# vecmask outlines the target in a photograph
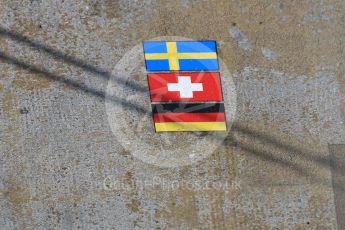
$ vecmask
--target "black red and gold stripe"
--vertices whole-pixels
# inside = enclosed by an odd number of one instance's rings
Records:
[[[152,104],[152,108],[153,118],[155,124],[155,128],[156,132],[175,131],[225,131],[226,127],[224,107],[224,103],[184,103],[178,102],[180,103],[156,104]]]

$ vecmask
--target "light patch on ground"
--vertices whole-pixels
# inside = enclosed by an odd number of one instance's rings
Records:
[[[267,48],[263,47],[261,48],[261,52],[264,58],[266,58],[268,60],[274,60],[278,58],[280,56],[277,53]]]
[[[249,39],[247,37],[238,27],[234,26],[230,28],[229,31],[230,36],[236,41],[238,46],[243,49],[245,50],[249,50],[251,49],[251,45]]]
[[[312,8],[306,13],[303,19],[304,22],[311,22],[326,21],[330,21],[333,19],[332,14],[334,10],[335,7],[326,3],[323,2],[325,1],[320,1],[320,3],[318,4],[312,4]]]

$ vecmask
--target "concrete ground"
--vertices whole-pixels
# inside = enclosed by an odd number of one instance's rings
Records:
[[[113,0],[0,0],[0,229],[292,229],[345,229],[344,217],[345,195],[345,100],[345,2],[341,0],[300,0],[296,1],[248,0],[149,0],[145,1]],[[229,70],[231,76],[222,76],[226,80],[231,77],[235,85],[237,98],[236,117],[228,135],[207,157],[190,165],[166,168],[147,163],[127,149],[122,142],[127,136],[117,136],[112,130],[105,99],[109,79],[120,79],[115,67],[124,55],[141,42],[162,36],[181,36],[195,40],[208,39],[217,41],[219,56]],[[143,118],[140,108],[150,106],[130,102],[131,98],[140,95],[148,96],[145,74],[133,74],[130,81],[116,80],[128,96],[118,98],[117,104],[130,105],[134,124]],[[179,137],[179,141],[168,143],[173,148],[181,148],[193,139]],[[145,137],[154,130],[137,127],[135,135]],[[147,143],[154,146],[158,139],[147,138]]]

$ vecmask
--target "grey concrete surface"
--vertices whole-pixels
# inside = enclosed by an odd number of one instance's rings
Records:
[[[334,192],[335,196],[334,198],[335,200],[336,211],[337,215],[337,220],[338,228],[340,229],[344,229],[345,227],[345,176],[344,172],[345,158],[345,145],[343,144],[341,145],[330,145],[331,161],[331,167],[333,187]]]
[[[337,214],[332,173],[328,144],[345,144],[345,77],[344,53],[345,29],[345,3],[341,0],[262,1],[192,0],[131,1],[89,0],[77,1],[65,0],[0,0],[0,229],[320,229],[337,229]],[[147,94],[144,75],[134,75],[131,82],[124,81],[112,71],[117,62],[135,45],[159,36],[181,36],[193,39],[210,39],[218,41],[218,54],[231,72],[237,90],[237,116],[229,134],[216,151],[206,158],[190,166],[170,168],[162,168],[142,162],[123,147],[111,130],[105,106],[106,87],[109,79],[116,79],[129,93],[128,98],[119,98],[115,103],[129,104],[135,113],[134,120],[141,118],[140,105],[128,103],[130,95],[137,93]]]

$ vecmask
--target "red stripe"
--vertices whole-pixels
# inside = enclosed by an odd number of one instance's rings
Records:
[[[154,115],[153,113],[154,121],[155,123],[170,122],[220,122],[225,121],[225,117],[224,113],[158,113],[160,114],[155,113]]]

